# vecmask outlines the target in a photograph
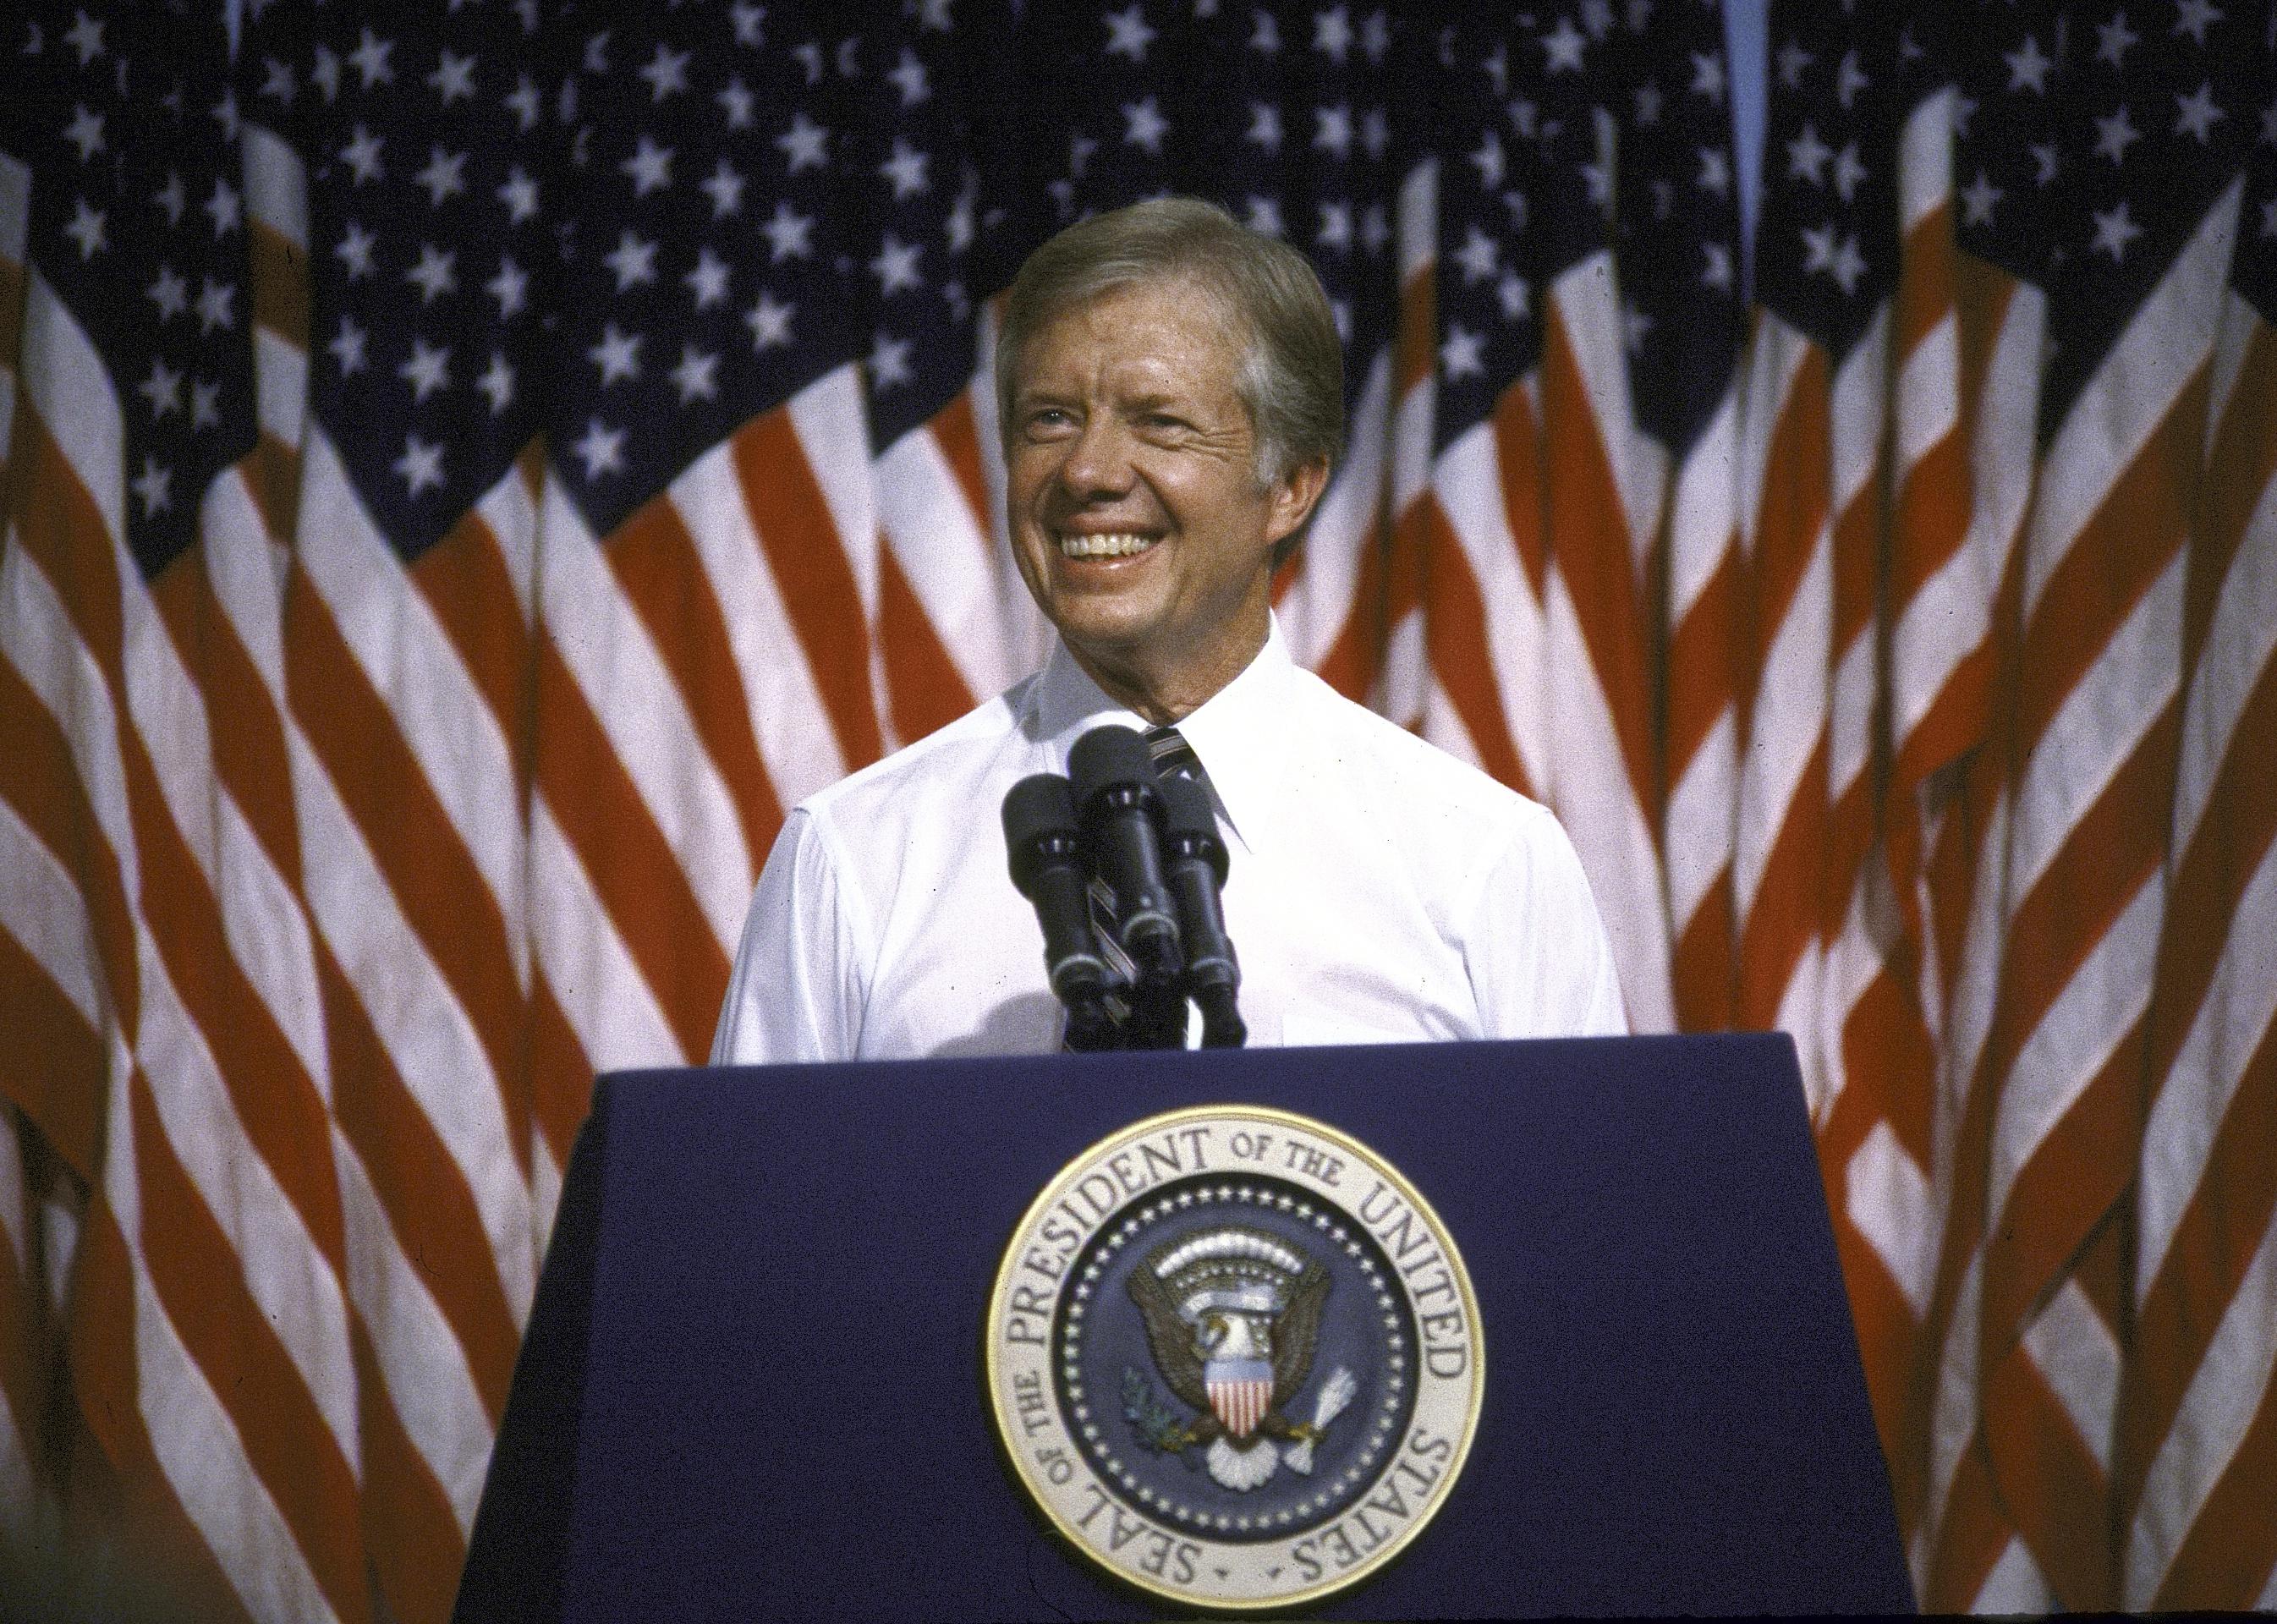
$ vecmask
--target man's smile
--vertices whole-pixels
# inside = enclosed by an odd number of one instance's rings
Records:
[[[1158,536],[1135,531],[1116,531],[1097,533],[1061,532],[1056,538],[1062,556],[1071,559],[1108,559],[1131,556],[1150,549],[1159,539]]]

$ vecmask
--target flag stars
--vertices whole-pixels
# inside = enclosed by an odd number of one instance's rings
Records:
[[[221,420],[218,408],[220,387],[218,383],[194,379],[191,385],[190,405],[190,425],[193,431],[218,427]]]
[[[1275,103],[1253,100],[1251,103],[1251,122],[1245,139],[1269,152],[1277,152],[1283,141],[1283,129],[1280,111]]]
[[[1341,65],[1346,61],[1353,37],[1347,7],[1340,5],[1315,14],[1312,48]]]
[[[2225,12],[2208,0],[2178,0],[2176,19],[2171,31],[2174,35],[2188,34],[2197,47],[2205,47],[2207,29],[2223,19]]]
[[[1485,371],[1483,358],[1483,336],[1470,331],[1458,324],[1450,324],[1448,337],[1440,347],[1439,355],[1443,372],[1450,383],[1474,377],[1483,377]]]
[[[1479,172],[1481,188],[1490,193],[1500,187],[1504,178],[1506,167],[1505,154],[1497,132],[1490,128],[1484,133],[1479,147],[1467,155],[1468,162]]]
[[[460,56],[445,48],[441,52],[437,68],[425,77],[424,82],[437,92],[442,106],[447,108],[459,99],[473,100],[475,94],[473,73],[476,59],[473,55]]]
[[[393,82],[394,73],[390,59],[394,46],[392,41],[381,41],[368,26],[362,32],[359,48],[346,57],[348,64],[355,67],[362,81],[362,87],[367,93],[380,85]]]
[[[914,107],[928,99],[931,94],[926,69],[911,50],[905,47],[901,51],[895,66],[883,77],[898,90],[903,108]]]
[[[1253,31],[1245,48],[1268,56],[1277,55],[1282,47],[1276,19],[1272,11],[1259,6],[1253,11]]]
[[[509,224],[517,225],[537,215],[539,204],[537,183],[517,164],[509,172],[507,178],[496,190],[496,197],[508,208]]]
[[[2043,190],[2052,183],[2059,168],[2060,149],[2056,142],[2052,141],[2030,145],[2027,149],[2035,163],[2035,185]]]
[[[65,139],[78,148],[81,164],[90,162],[95,154],[104,149],[103,118],[81,103],[75,105],[73,118],[63,132]]]
[[[432,347],[423,339],[415,338],[412,355],[397,368],[397,375],[413,386],[415,405],[423,403],[430,395],[446,388],[449,383],[448,366],[449,347]]]
[[[170,171],[164,186],[152,194],[152,201],[166,214],[169,226],[179,226],[187,207],[187,192],[179,172]]]
[[[368,362],[367,354],[368,334],[350,317],[343,316],[338,334],[324,347],[334,358],[340,377],[345,379],[366,370]]]
[[[1494,278],[1499,269],[1499,251],[1496,244],[1477,225],[1472,225],[1460,248],[1451,256],[1463,271],[1466,286],[1473,286]]]
[[[1530,286],[1527,280],[1514,271],[1505,271],[1497,282],[1496,292],[1496,301],[1505,321],[1514,323],[1525,321],[1530,314]]]
[[[2133,127],[2127,105],[2123,102],[2113,114],[2094,119],[2098,133],[2095,150],[2116,164],[2123,164],[2127,147],[2141,137],[2141,133]]]
[[[745,0],[739,0],[731,8],[731,21],[735,44],[749,49],[757,49],[763,45],[765,38],[763,27],[766,8],[763,5],[750,4]]]
[[[719,355],[700,350],[691,344],[684,344],[680,362],[667,376],[678,391],[682,408],[692,405],[697,400],[714,400],[718,395],[716,375],[720,361]]]
[[[600,386],[605,387],[620,381],[636,381],[641,374],[637,353],[644,339],[638,334],[627,335],[613,322],[606,324],[600,340],[585,353],[600,371]]]
[[[1348,253],[1353,244],[1354,228],[1351,204],[1347,202],[1326,202],[1317,205],[1321,221],[1315,240],[1320,246]]]
[[[93,209],[85,197],[77,199],[72,219],[62,228],[64,234],[71,238],[79,248],[83,263],[108,248],[105,211]]]
[[[1315,109],[1316,131],[1313,143],[1314,149],[1327,152],[1338,161],[1344,161],[1349,157],[1353,134],[1352,113],[1349,104],[1340,104]]]
[[[499,307],[499,318],[501,322],[512,319],[526,307],[528,276],[510,256],[502,255],[496,273],[484,286],[484,291],[495,300]]]
[[[790,128],[775,141],[775,145],[786,154],[788,173],[796,174],[808,168],[823,168],[827,163],[826,146],[829,132],[809,118],[803,110],[795,114]]]
[[[2225,116],[2224,111],[2215,104],[2210,81],[2204,82],[2193,96],[2176,95],[2177,117],[2174,133],[2178,136],[2188,133],[2203,145],[2210,145],[2212,125]]]
[[[533,78],[525,72],[518,76],[515,90],[504,98],[504,104],[515,115],[518,128],[526,133],[536,126],[541,113],[542,98]]]
[[[146,399],[153,420],[159,420],[183,410],[182,385],[185,375],[167,366],[163,358],[154,357],[151,373],[134,388]]]
[[[406,434],[404,454],[390,466],[405,481],[407,497],[415,499],[426,489],[444,484],[441,444],[427,442],[415,434]]]
[[[712,99],[721,108],[727,130],[738,131],[754,127],[756,98],[739,75],[733,75],[724,88],[715,94]]]
[[[264,59],[264,80],[259,93],[262,96],[277,101],[281,105],[289,106],[297,94],[296,76],[291,65],[272,57]]]
[[[1992,227],[1995,209],[2005,195],[2004,190],[1992,183],[1987,172],[1981,168],[1975,179],[1961,191],[1964,225]]]
[[[1720,146],[1699,149],[1700,164],[1694,185],[1718,198],[1726,197],[1732,184],[1728,155]]]
[[[464,173],[468,154],[463,152],[450,153],[438,144],[432,147],[429,164],[413,177],[414,182],[429,191],[431,208],[439,208],[447,198],[461,194],[466,190]]]
[[[895,202],[925,193],[929,188],[927,172],[930,156],[912,148],[905,139],[896,136],[890,157],[877,167],[877,175],[891,184]]]
[[[752,332],[754,353],[763,353],[771,347],[787,347],[793,342],[791,321],[796,310],[795,303],[777,301],[769,291],[762,289],[753,307],[743,316],[743,323]]]
[[[491,416],[501,416],[514,401],[515,394],[515,375],[500,351],[494,350],[488,369],[475,380],[474,386],[490,400]]]
[[[2144,234],[2144,228],[2130,219],[2127,202],[2123,198],[2109,211],[2093,211],[2095,228],[2093,243],[2090,251],[2108,253],[2114,265],[2123,263],[2124,252],[2132,241]]]
[[[1860,158],[1857,145],[1854,141],[1847,143],[1834,157],[1833,185],[1839,197],[1845,203],[1853,202],[1857,186],[1867,178],[1869,172]]]
[[[596,416],[589,419],[587,431],[569,448],[583,465],[583,477],[589,484],[597,482],[603,474],[622,473],[625,430],[608,427]]]
[[[1545,72],[1553,74],[1568,72],[1577,74],[1583,72],[1583,56],[1587,38],[1575,26],[1571,17],[1560,15],[1556,28],[1539,41],[1545,50]]]
[[[712,206],[712,217],[716,221],[740,214],[747,179],[733,167],[723,156],[712,174],[698,185],[711,198]]]
[[[902,243],[893,232],[884,233],[879,255],[867,263],[867,269],[880,279],[881,296],[889,298],[898,292],[923,287],[923,279],[917,268],[922,251],[921,245]]]
[[[1245,199],[1246,215],[1244,223],[1252,230],[1277,239],[1286,234],[1279,202],[1274,197],[1253,194]]]
[[[213,192],[201,207],[212,221],[215,238],[218,240],[241,224],[242,198],[224,179],[217,177]]]
[[[404,273],[404,279],[421,287],[423,309],[441,296],[458,291],[454,272],[455,251],[440,251],[433,243],[423,243],[418,262]]]
[[[156,278],[145,292],[156,306],[161,322],[170,320],[187,309],[187,287],[186,280],[168,265],[161,264]]]
[[[1735,278],[1732,255],[1728,245],[1716,242],[1702,243],[1703,264],[1700,281],[1703,286],[1728,294],[1733,291]]]
[[[1803,74],[1816,61],[1815,56],[1791,37],[1778,53],[1777,68],[1781,84],[1788,89],[1800,89]]]
[[[171,509],[171,470],[157,462],[155,457],[146,454],[141,472],[131,484],[132,490],[142,504],[143,516],[147,520]]]
[[[2097,57],[2098,60],[2106,62],[2116,70],[2123,70],[2123,59],[2128,50],[2140,42],[2141,36],[2130,29],[2124,10],[2114,13],[2110,22],[2097,26],[2098,40]]]
[[[682,278],[683,285],[690,290],[695,308],[703,310],[726,301],[730,279],[729,268],[707,244],[700,248],[697,263]]]
[[[651,105],[661,103],[671,95],[688,89],[687,70],[692,53],[674,51],[659,42],[652,60],[637,71],[637,75],[651,86]]]
[[[809,257],[811,253],[811,234],[815,223],[813,217],[800,215],[787,200],[780,202],[772,217],[760,227],[760,233],[768,239],[771,262],[779,263],[787,259]]]
[[[1839,103],[1845,111],[1851,111],[1859,94],[1870,86],[1870,80],[1859,65],[1855,50],[1846,52],[1838,66],[1836,93]]]
[[[206,278],[202,281],[196,306],[202,336],[209,334],[217,329],[227,330],[233,324],[233,284]]]
[[[1141,5],[1133,4],[1122,11],[1106,13],[1102,19],[1110,35],[1104,48],[1105,54],[1126,56],[1134,64],[1143,64],[1148,48],[1157,36],[1156,31],[1146,23]]]
[[[1125,120],[1123,144],[1139,148],[1153,156],[1161,156],[1162,140],[1170,126],[1161,113],[1156,97],[1148,95],[1135,103],[1123,103],[1121,111]]]
[[[2035,35],[2027,34],[2022,46],[2003,57],[2010,71],[2008,91],[2030,90],[2036,95],[2045,96],[2046,90],[2045,79],[2053,60],[2043,53]]]
[[[636,151],[616,167],[633,181],[635,198],[645,197],[654,192],[667,188],[671,183],[671,167],[675,149],[659,146],[651,135],[644,132],[639,137]]]
[[[873,334],[873,346],[865,362],[872,388],[880,393],[892,387],[910,383],[912,377],[910,362],[912,341],[895,338],[882,330]]]
[[[1833,154],[1818,135],[1812,122],[1805,121],[1797,137],[1786,143],[1789,179],[1803,179],[1815,187],[1823,188],[1824,185],[1824,168]]]
[[[1691,94],[1704,96],[1715,104],[1721,105],[1725,94],[1725,78],[1724,63],[1720,54],[1694,52],[1690,55],[1694,76],[1688,88]]]
[[[1641,128],[1656,128],[1660,122],[1663,103],[1662,93],[1655,81],[1648,80],[1635,88],[1633,97],[1634,122]]]
[[[80,67],[86,68],[103,50],[103,24],[89,16],[85,10],[76,10],[73,27],[61,36],[77,51]]]
[[[621,295],[635,286],[655,282],[655,259],[659,246],[656,241],[640,239],[628,227],[622,230],[617,247],[601,261],[610,268],[616,278],[616,292]]]
[[[1832,224],[1815,228],[1803,228],[1801,233],[1806,249],[1803,269],[1806,273],[1823,272],[1838,284],[1847,296],[1852,294],[1867,267],[1854,233],[1839,234]]]
[[[340,88],[342,62],[339,57],[329,46],[318,45],[313,52],[313,63],[309,73],[310,81],[317,87],[328,105],[337,102]]]
[[[355,185],[360,186],[384,178],[385,171],[380,156],[385,140],[374,134],[361,122],[353,128],[350,142],[340,149],[339,156],[352,170]]]

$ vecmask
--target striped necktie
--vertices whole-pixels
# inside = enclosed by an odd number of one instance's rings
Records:
[[[1207,789],[1209,785],[1208,777],[1192,748],[1175,726],[1164,725],[1149,729],[1146,737],[1158,775],[1166,778],[1175,774],[1192,778]]]

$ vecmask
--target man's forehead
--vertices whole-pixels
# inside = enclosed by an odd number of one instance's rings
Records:
[[[1099,378],[1123,392],[1184,395],[1230,387],[1241,356],[1222,296],[1189,278],[1175,275],[1115,286],[1061,308],[1039,324],[1018,355],[1014,383],[1021,392]]]

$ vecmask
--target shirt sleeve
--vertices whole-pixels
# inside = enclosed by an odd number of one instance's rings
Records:
[[[859,946],[858,898],[853,896],[825,831],[808,810],[793,811],[771,850],[751,903],[712,1051],[714,1064],[754,1064],[847,1060],[856,1056],[864,1000],[864,957]]]
[[[1534,808],[1489,866],[1475,893],[1475,905],[1464,949],[1487,1038],[1625,1035],[1628,1029],[1609,940],[1577,854],[1561,825],[1544,810]]]

